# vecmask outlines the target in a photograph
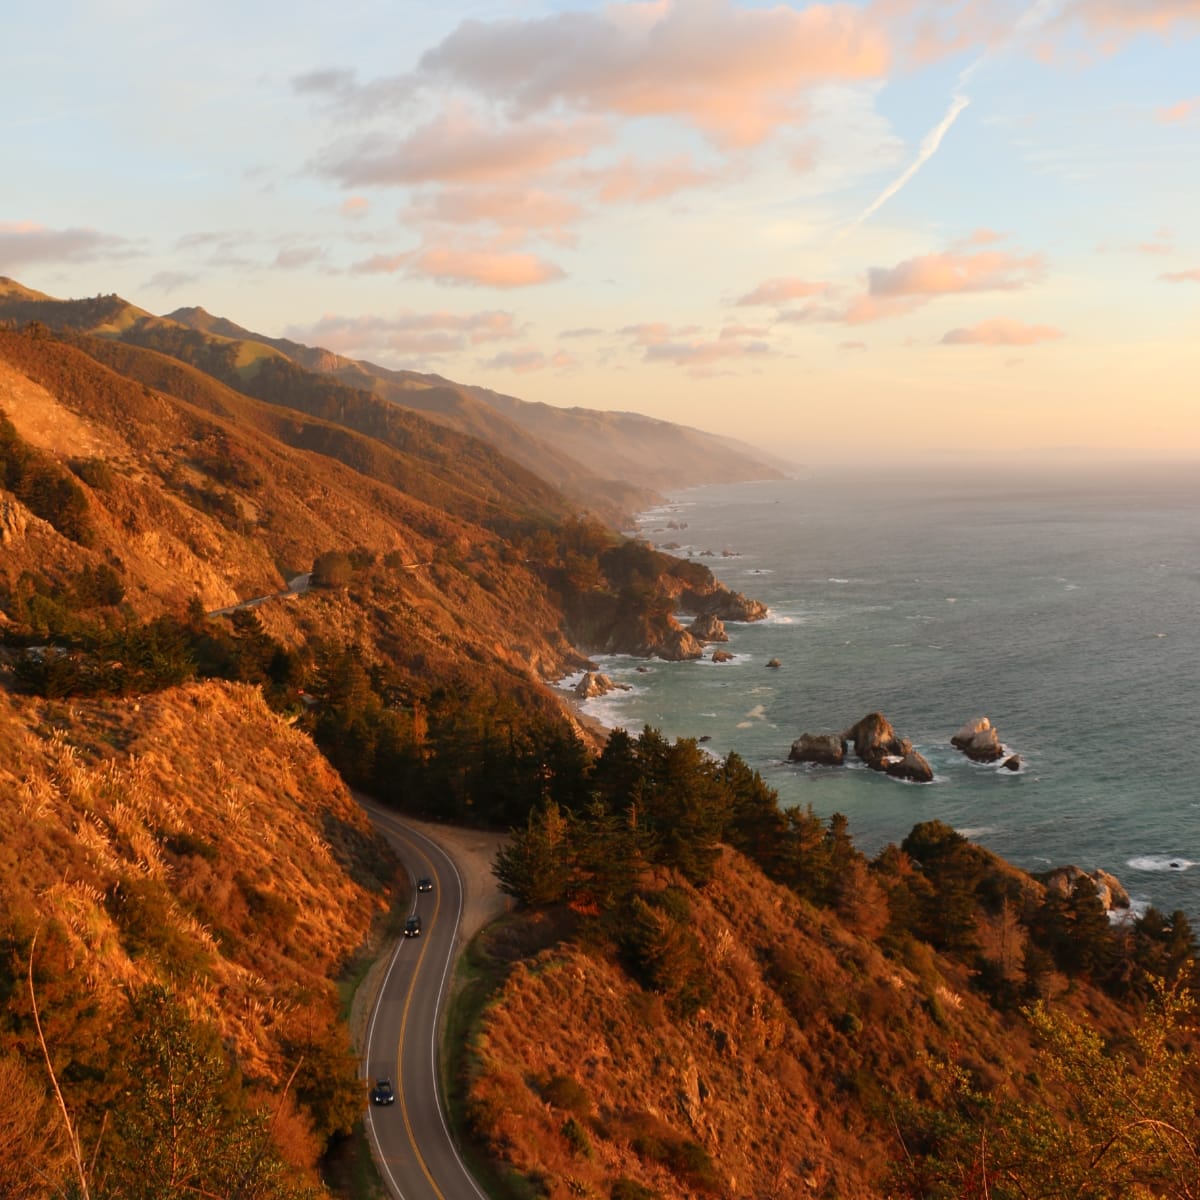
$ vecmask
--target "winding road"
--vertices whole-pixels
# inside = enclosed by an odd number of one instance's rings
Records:
[[[448,993],[464,899],[464,883],[451,858],[434,842],[390,812],[365,802],[362,807],[414,877],[412,912],[422,917],[422,936],[400,939],[390,958],[366,1032],[363,1054],[369,1080],[388,1077],[395,1087],[396,1103],[390,1106],[371,1105],[366,1122],[373,1152],[390,1193],[401,1200],[487,1200],[461,1159],[444,1117],[440,1082],[438,1045],[441,1012]],[[431,892],[417,893],[414,880],[424,875],[434,880]]]

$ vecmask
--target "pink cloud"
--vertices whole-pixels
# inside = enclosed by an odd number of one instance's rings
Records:
[[[770,332],[767,327],[734,323],[723,326],[718,335],[720,339],[725,340],[733,338],[763,338]]]
[[[599,200],[604,203],[636,203],[661,199],[687,189],[711,184],[722,177],[722,172],[695,167],[689,155],[675,156],[662,162],[646,163],[628,156],[616,165],[582,169],[573,174],[572,181],[579,186],[595,191]]]
[[[826,282],[806,280],[794,277],[776,277],[764,281],[734,302],[738,306],[777,305],[796,299],[806,298],[827,293],[831,286]]]
[[[1041,255],[1019,256],[997,251],[981,251],[976,253],[934,253],[907,260],[892,268],[872,268],[868,273],[868,291],[872,297],[883,298],[914,296],[930,296],[967,292],[1020,289],[1034,282],[1044,274],[1045,262]]]
[[[503,229],[552,231],[561,241],[566,239],[565,228],[583,215],[580,206],[566,197],[533,189],[509,187],[449,187],[419,198],[405,211],[404,218],[415,223],[431,222],[457,225],[490,224]]]
[[[419,74],[469,87],[524,114],[558,107],[631,116],[671,116],[692,124],[723,145],[750,145],[796,117],[797,94],[805,87],[826,82],[881,77],[888,63],[887,39],[868,14],[850,4],[815,4],[798,11],[784,5],[768,8],[739,8],[728,0],[651,0],[640,3],[613,3],[597,12],[565,12],[522,20],[466,21],[420,60]]]
[[[453,105],[399,141],[374,136],[348,146],[341,142],[325,151],[316,164],[318,171],[345,186],[402,185],[433,181],[480,183],[520,177],[587,154],[608,135],[605,126],[593,119],[539,123],[533,122],[498,127],[485,124],[463,105]]]
[[[1078,20],[1087,25],[1101,30],[1134,33],[1144,31],[1165,32],[1177,24],[1200,23],[1200,0],[1073,0],[1064,11],[1064,18]]]
[[[408,264],[412,257],[411,252],[392,255],[377,254],[353,264],[349,267],[350,273],[363,274],[392,274],[401,270]]]
[[[341,216],[351,220],[360,220],[369,212],[370,204],[366,198],[361,196],[352,196],[345,199],[340,207]]]
[[[427,356],[460,351],[471,346],[517,337],[518,333],[513,313],[497,310],[488,310],[465,314],[440,311],[423,313],[407,311],[391,317],[372,315],[353,317],[328,313],[312,324],[289,326],[285,333],[290,338],[347,355],[355,355],[382,350]]]
[[[1014,320],[1003,318],[996,318],[981,322],[969,328],[957,328],[946,333],[941,340],[945,345],[978,345],[999,346],[1032,345],[1040,342],[1061,339],[1064,335],[1062,330],[1046,325],[1030,325]]]
[[[1200,97],[1182,100],[1172,105],[1157,109],[1155,113],[1155,119],[1163,123],[1174,123],[1186,120],[1194,113],[1200,113]]]
[[[431,279],[444,284],[485,286],[505,289],[529,286],[551,282],[564,278],[565,274],[559,266],[529,253],[500,253],[483,250],[463,250],[435,247],[418,252],[413,258],[409,269],[411,274]]]
[[[1193,269],[1176,272],[1171,272],[1160,275],[1160,279],[1165,281],[1174,283],[1187,282],[1195,282],[1200,283],[1200,268]]]

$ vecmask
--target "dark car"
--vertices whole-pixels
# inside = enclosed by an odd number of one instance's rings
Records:
[[[418,937],[421,933],[421,918],[417,915],[413,915],[407,919],[404,929],[404,937]]]
[[[420,877],[417,882],[417,888],[418,892],[431,892],[433,889],[433,880],[428,877]]]
[[[395,1101],[395,1094],[391,1081],[385,1078],[377,1079],[371,1094],[371,1102],[376,1105],[392,1105]]]

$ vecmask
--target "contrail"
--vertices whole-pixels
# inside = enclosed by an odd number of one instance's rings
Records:
[[[916,158],[851,224],[848,231],[858,227],[904,187],[936,152],[945,136],[963,110],[970,102],[967,96],[956,93],[952,98],[949,109],[939,124],[923,138]]]
[[[843,232],[847,233],[856,229],[902,189],[937,151],[942,141],[961,113],[970,104],[970,98],[962,90],[986,61],[995,55],[1006,51],[1017,38],[1043,24],[1059,6],[1061,0],[1037,0],[1018,18],[1010,35],[1000,44],[986,50],[963,69],[958,77],[948,110],[941,120],[921,141],[916,158],[904,171],[883,190],[880,194]]]

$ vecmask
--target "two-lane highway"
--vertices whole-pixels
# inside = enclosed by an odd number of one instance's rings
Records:
[[[376,1157],[391,1193],[402,1200],[487,1200],[461,1160],[445,1119],[440,1085],[438,1048],[441,1012],[449,987],[463,905],[463,884],[455,865],[440,847],[389,811],[364,802],[363,806],[378,830],[389,840],[414,879],[413,912],[422,918],[422,931],[419,937],[402,937],[392,954],[368,1027],[364,1050],[365,1066],[370,1082],[387,1077],[394,1085],[397,1100],[390,1106],[371,1105],[366,1124]],[[414,881],[423,875],[433,880],[433,891],[417,893]]]

